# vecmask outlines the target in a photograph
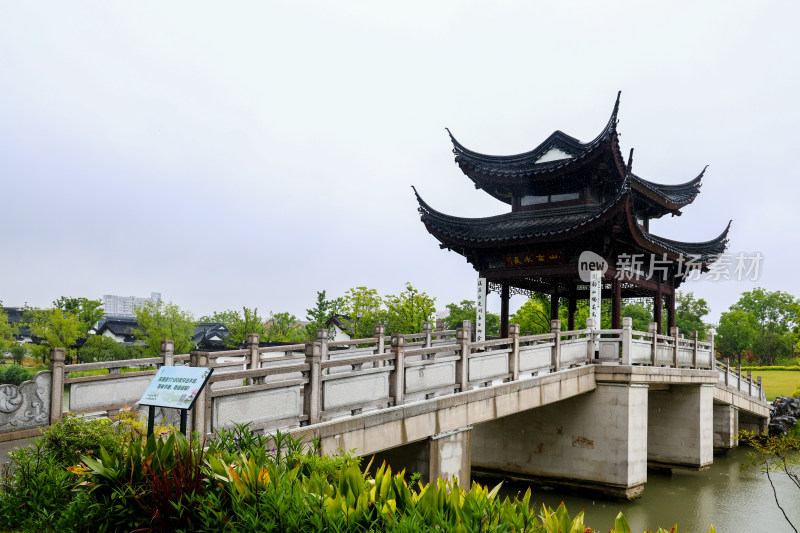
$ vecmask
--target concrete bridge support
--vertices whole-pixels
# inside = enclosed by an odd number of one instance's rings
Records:
[[[714,432],[713,401],[713,385],[706,384],[694,385],[673,385],[662,386],[651,385],[648,404],[647,447],[648,462],[651,466],[673,468],[706,469],[713,463]]]
[[[714,453],[725,454],[731,449],[739,445],[737,440],[738,428],[739,410],[733,405],[713,403],[713,415],[714,437],[713,443]]]
[[[460,486],[469,489],[471,482],[471,427],[465,427],[391,449],[375,453],[372,467],[373,471],[381,465],[384,461],[391,466],[393,472],[398,472],[405,468],[408,478],[413,473],[417,472],[421,474],[421,482],[426,483],[437,478],[446,479],[457,477]]]
[[[630,499],[642,493],[647,477],[647,413],[648,385],[634,384],[598,383],[595,392],[476,425],[473,430],[472,462],[474,471],[489,474],[502,473],[510,478],[528,479],[591,489],[617,497]]]
[[[769,418],[759,417],[752,414],[741,411],[739,411],[738,427],[739,431],[748,431],[755,434],[761,434],[768,431]]]

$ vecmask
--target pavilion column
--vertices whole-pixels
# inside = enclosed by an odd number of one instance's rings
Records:
[[[663,334],[662,323],[662,305],[663,297],[662,286],[660,280],[658,282],[656,293],[654,299],[653,305],[654,321],[656,324],[658,334]]]
[[[567,331],[575,331],[575,316],[577,304],[577,299],[574,288],[570,292],[568,299],[568,318]]]
[[[612,281],[612,294],[611,325],[611,329],[621,329],[621,284],[619,279],[616,276]]]
[[[501,313],[500,336],[502,338],[507,338],[509,335],[509,302],[510,298],[509,291],[509,284],[503,283],[501,287]]]
[[[551,320],[559,319],[559,297],[557,293],[551,294],[551,311],[550,309]]]
[[[667,303],[668,301],[667,309],[667,313],[668,331],[672,332],[675,327],[676,316],[675,313],[676,302],[675,301],[675,294],[673,290],[673,293],[667,296]]]

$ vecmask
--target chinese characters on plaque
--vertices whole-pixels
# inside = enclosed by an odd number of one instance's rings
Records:
[[[544,251],[513,254],[504,256],[505,268],[542,266],[564,264],[566,261],[563,251],[559,250],[553,250],[551,251]]]
[[[477,287],[476,310],[476,341],[480,342],[485,340],[485,326],[486,318],[485,314],[486,310],[486,278],[478,278]]]
[[[590,311],[589,316],[593,319],[596,329],[601,327],[602,284],[602,279],[603,275],[602,271],[596,270],[592,270],[590,280],[589,303]],[[599,349],[599,341],[595,341],[593,349],[596,353]]]

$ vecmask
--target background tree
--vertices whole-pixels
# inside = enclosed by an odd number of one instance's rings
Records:
[[[2,302],[0,302],[0,355],[4,354],[10,350],[16,343],[15,337],[18,333],[18,328],[13,324],[9,323],[7,315],[2,307]]]
[[[717,349],[723,357],[738,358],[738,362],[741,366],[742,353],[752,349],[758,335],[759,326],[755,318],[751,314],[741,310],[733,310],[721,314],[718,330],[718,335],[715,340],[715,345]]]
[[[272,314],[267,324],[265,339],[268,342],[284,342],[297,343],[304,342],[306,338],[306,330],[299,325],[296,317],[288,312],[281,312],[283,313]]]
[[[193,316],[189,311],[185,311],[173,303],[155,302],[150,301],[143,306],[135,310],[135,314],[138,324],[138,329],[134,330],[134,336],[144,344],[144,355],[150,357],[156,357],[160,355],[160,344],[161,340],[169,339],[174,341],[174,347],[175,353],[180,354],[188,353],[193,347],[191,340],[195,329]]]
[[[382,323],[385,317],[382,308],[383,301],[376,290],[365,287],[356,287],[348,290],[343,298],[342,314],[346,316],[345,327],[351,334],[353,338],[368,338],[373,336],[375,325]]]
[[[317,297],[314,308],[306,309],[306,320],[310,322],[305,326],[307,339],[314,341],[317,337],[317,330],[325,328],[326,323],[334,314],[338,314],[344,306],[344,299],[340,297],[329,301],[326,297],[326,290],[321,291],[317,291]]]
[[[649,325],[653,320],[652,307],[646,303],[642,302],[633,302],[622,305],[621,312],[621,317],[630,317],[632,320],[632,330],[648,332]]]
[[[784,291],[767,291],[761,287],[743,293],[737,303],[730,307],[730,311],[741,311],[750,315],[757,325],[756,330],[756,336],[752,344],[752,349],[755,357],[762,364],[774,364],[780,359],[792,359],[795,340],[795,332],[800,322],[800,306],[797,299]]]
[[[522,334],[538,334],[549,333],[551,328],[550,317],[550,306],[549,299],[546,295],[539,293],[534,293],[510,318],[510,322],[519,324]],[[566,326],[565,319],[562,325]]]
[[[452,303],[445,305],[449,312],[445,319],[446,329],[452,330],[463,327],[463,320],[469,320],[474,324],[476,323],[477,313],[475,301],[467,300],[463,300],[458,304]],[[500,328],[500,319],[499,315],[491,313],[486,313],[486,332],[487,336],[498,336]]]
[[[234,321],[241,318],[240,314],[236,311],[230,310],[220,312],[215,312],[211,315],[205,315],[199,318],[197,322],[204,323],[221,323],[229,330]]]
[[[47,347],[46,351],[40,348],[36,349],[42,357],[43,363],[46,355],[51,348],[64,347],[68,356],[74,356],[76,352],[75,347],[77,339],[85,335],[84,324],[75,313],[64,312],[61,308],[45,309],[36,309],[28,308],[25,312],[25,318],[30,326],[32,336],[39,337]]]
[[[137,358],[142,356],[142,347],[138,346],[127,346],[117,342],[111,338],[101,335],[91,335],[78,351],[78,357],[80,361],[85,363],[110,361]]]
[[[686,292],[678,291],[676,295],[676,310],[675,321],[680,333],[684,334],[686,337],[690,337],[693,331],[698,331],[698,339],[705,340],[707,333],[707,327],[703,319],[709,312],[709,308],[707,303],[703,298],[695,299],[693,292]]]
[[[248,334],[258,334],[261,340],[267,340],[268,336],[264,319],[259,316],[257,308],[250,309],[243,306],[241,314],[237,312],[232,315],[233,317],[230,324],[226,324],[229,333],[225,343],[230,347],[237,347],[246,342]]]
[[[18,365],[22,365],[24,361],[25,357],[29,356],[29,351],[28,347],[24,344],[19,343],[11,347],[10,351],[12,358],[14,364]]]
[[[67,313],[77,316],[80,321],[83,325],[82,330],[82,335],[85,335],[104,316],[104,312],[101,300],[93,300],[82,297],[76,298],[62,296],[53,302],[53,307]]]
[[[388,334],[404,334],[422,332],[423,322],[432,320],[435,313],[435,299],[430,297],[425,292],[420,292],[408,281],[405,285],[406,289],[398,295],[390,295],[385,298],[386,311],[385,316],[385,323]]]

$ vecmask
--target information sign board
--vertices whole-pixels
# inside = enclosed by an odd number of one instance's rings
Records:
[[[140,404],[155,407],[164,407],[185,410],[192,408],[200,392],[206,384],[213,370],[213,368],[177,366],[164,366],[160,368],[139,402]]]

